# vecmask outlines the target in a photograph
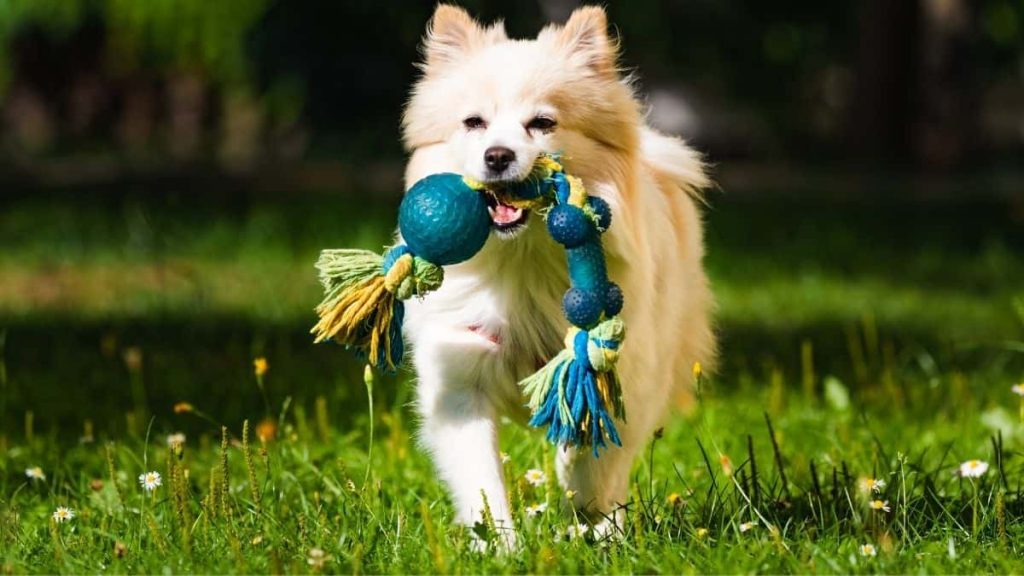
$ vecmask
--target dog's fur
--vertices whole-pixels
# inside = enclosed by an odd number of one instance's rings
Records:
[[[558,482],[575,493],[573,505],[599,518],[614,519],[627,499],[628,475],[634,458],[677,399],[690,393],[693,363],[712,364],[715,344],[709,316],[714,305],[702,267],[702,226],[697,207],[700,190],[709,185],[701,159],[680,140],[657,133],[645,125],[642,107],[617,69],[617,43],[608,35],[605,11],[595,6],[577,9],[564,26],[547,26],[535,40],[509,40],[501,22],[484,28],[458,7],[439,5],[425,35],[423,74],[415,85],[403,119],[404,141],[411,154],[405,177],[407,186],[434,172],[459,172],[484,182],[521,178],[541,152],[562,152],[566,171],[582,178],[589,193],[604,198],[613,207],[613,224],[604,238],[610,276],[624,290],[627,337],[619,364],[628,422],[618,424],[623,447],[611,447],[595,459],[588,449],[557,450]],[[422,422],[421,438],[452,494],[460,523],[478,523],[486,500],[497,526],[512,528],[498,447],[499,418],[507,415],[524,422],[528,415],[517,383],[560,351],[567,326],[561,310],[561,297],[569,285],[564,250],[549,237],[542,219],[533,214],[519,230],[493,232],[482,251],[465,263],[446,268],[443,288],[419,301],[409,301],[406,329],[418,375],[417,396]],[[494,146],[508,147],[517,158],[497,176],[485,163],[484,151]],[[554,128],[529,124],[538,114],[556,121]],[[464,119],[478,115],[484,125],[467,128]]]

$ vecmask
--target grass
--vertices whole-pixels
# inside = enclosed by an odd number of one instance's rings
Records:
[[[1015,225],[999,207],[960,206],[926,211],[907,206],[755,205],[723,199],[709,215],[709,266],[719,298],[724,363],[718,375],[704,379],[693,409],[672,419],[634,467],[623,538],[612,541],[565,537],[577,520],[553,479],[553,449],[536,433],[509,423],[502,433],[506,472],[522,548],[506,557],[473,552],[470,532],[452,524],[451,503],[416,444],[408,378],[377,382],[371,414],[358,365],[334,347],[309,345],[310,307],[320,298],[311,264],[321,246],[380,244],[392,212],[387,202],[354,202],[322,197],[214,199],[201,206],[171,194],[83,201],[61,196],[23,197],[0,213],[0,310],[0,573],[134,572],[686,572],[1019,572],[1024,517],[1021,400],[1009,390],[1024,374],[1024,270]],[[962,461],[984,459],[990,469],[976,480],[954,474]],[[147,493],[136,479],[148,470],[162,473],[163,485]],[[50,519],[57,506],[70,506],[77,516],[61,524]],[[549,480],[537,487],[524,480],[528,469],[542,469]],[[885,488],[873,495],[860,488],[864,478],[884,479]],[[180,452],[168,447],[167,436],[180,431],[187,437]],[[252,371],[255,357],[266,357],[270,370],[258,377]],[[38,465],[47,478],[33,481],[24,472]],[[548,503],[546,512],[528,517],[527,506]],[[872,510],[873,499],[888,502],[889,512]],[[493,540],[493,527],[480,526],[477,534]],[[875,546],[877,556],[862,555],[864,544]]]
[[[272,402],[275,414],[253,413],[268,441],[260,442],[244,426],[221,429],[200,403],[175,415],[167,406],[148,427],[135,418],[133,429],[115,438],[99,434],[70,445],[34,432],[31,422],[18,442],[7,442],[0,470],[2,564],[7,572],[307,572],[787,572],[1014,572],[1019,570],[1024,464],[1018,452],[1022,426],[1016,397],[1001,374],[982,371],[970,374],[927,368],[911,355],[867,365],[869,384],[858,389],[806,367],[807,382],[790,385],[779,371],[744,377],[734,390],[706,380],[695,410],[672,421],[635,466],[624,537],[618,541],[566,540],[564,531],[575,522],[553,477],[553,448],[536,435],[510,424],[505,431],[506,471],[523,549],[504,558],[472,552],[469,531],[451,525],[452,511],[423,454],[412,444],[413,419],[405,408],[408,383],[398,384],[399,394],[376,404],[373,461],[368,460],[369,415],[364,413],[351,425],[339,426],[330,415],[338,411],[323,398],[308,407]],[[961,462],[976,458],[989,462],[989,472],[975,480],[955,475]],[[163,485],[148,494],[135,479],[151,469],[163,474]],[[192,426],[181,452],[167,446],[166,431]],[[57,506],[71,506],[77,517],[60,525],[49,519]],[[523,478],[532,467],[546,471],[548,482],[534,487]],[[880,478],[887,483],[876,495],[861,488],[863,478]],[[547,503],[549,508],[537,517],[526,517],[527,505]],[[29,480],[23,470],[40,465],[47,479]],[[872,499],[888,501],[891,513],[870,509]],[[271,365],[265,379],[289,378]],[[876,546],[877,557],[862,556],[863,544]],[[249,393],[260,396],[255,381]]]

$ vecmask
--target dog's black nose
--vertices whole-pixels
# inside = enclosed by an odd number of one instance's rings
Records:
[[[515,154],[510,148],[499,146],[494,146],[487,149],[484,154],[484,159],[487,166],[492,172],[498,173],[502,172],[507,168],[509,164],[515,160]]]

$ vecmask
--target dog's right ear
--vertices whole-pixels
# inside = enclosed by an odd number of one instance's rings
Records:
[[[569,55],[572,60],[598,76],[609,78],[615,77],[616,67],[617,44],[608,34],[608,23],[605,9],[599,6],[585,6],[575,9],[557,36],[557,42]]]
[[[507,38],[502,21],[485,29],[462,8],[447,4],[439,4],[428,26],[424,42],[425,67],[428,69],[452,63],[487,45]]]

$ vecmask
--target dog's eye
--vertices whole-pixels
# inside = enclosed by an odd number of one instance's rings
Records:
[[[554,129],[557,124],[555,120],[549,117],[543,116],[536,116],[528,122],[526,126],[527,130],[539,130],[543,132],[548,132]]]
[[[463,120],[463,125],[469,130],[474,130],[483,128],[487,125],[483,118],[477,115],[473,115],[468,117]]]

